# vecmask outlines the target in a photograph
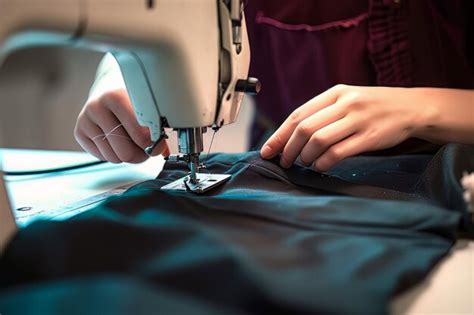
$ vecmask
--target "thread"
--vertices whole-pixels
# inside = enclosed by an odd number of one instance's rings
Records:
[[[97,135],[92,138],[92,140],[96,140],[98,138],[102,137],[102,140],[106,140],[109,137],[113,136],[124,139],[129,140],[133,140],[129,137],[116,134],[112,133],[115,131],[119,128],[123,126],[123,124],[120,124],[118,125],[108,132],[106,133]]]
[[[206,158],[203,164],[205,169],[206,170],[209,175],[210,173],[210,172],[207,167],[207,162],[211,149],[211,148],[213,144],[214,138],[216,134],[216,130],[214,128],[214,130],[208,150],[206,157]]]

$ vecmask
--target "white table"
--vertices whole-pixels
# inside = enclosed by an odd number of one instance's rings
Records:
[[[32,176],[6,176],[7,188],[10,194],[13,209],[32,209],[27,211],[15,211],[17,222],[20,226],[28,225],[34,219],[47,217],[48,218],[64,219],[91,208],[96,203],[104,199],[106,194],[119,193],[125,189],[115,189],[118,187],[155,178],[163,168],[164,162],[163,157],[155,157],[139,165],[123,164],[113,164],[109,163],[82,169],[71,171]],[[96,160],[88,154],[81,152],[26,150],[18,150],[8,149],[0,151],[3,155],[3,170],[8,171],[18,171],[57,168],[63,166],[74,165]],[[85,199],[95,199],[84,203]]]
[[[82,170],[40,176],[16,177],[7,177],[7,185],[14,208],[32,207],[31,212],[47,209],[67,209],[70,204],[81,204],[81,200],[102,194],[121,186],[154,178],[162,169],[164,161],[160,156],[149,160],[139,165],[129,165],[125,164],[117,165],[109,164],[97,166]],[[391,310],[393,314],[445,314],[470,315],[474,314],[474,241],[460,240],[456,245],[449,256],[435,268],[428,278],[415,288],[399,297],[392,303]],[[3,169],[8,170],[24,170],[49,168],[81,163],[93,160],[88,154],[77,152],[17,150],[0,150],[3,155]],[[68,212],[56,218],[65,218],[85,210],[89,207],[82,207],[77,210]],[[21,217],[26,212],[17,212]],[[29,223],[29,219],[23,222]]]

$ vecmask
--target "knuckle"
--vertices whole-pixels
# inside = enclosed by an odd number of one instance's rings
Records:
[[[113,111],[127,103],[126,100],[123,90],[112,90],[114,91],[109,91],[103,94],[99,99],[99,103],[107,107]]]
[[[309,141],[312,146],[320,147],[324,147],[327,146],[327,139],[317,134],[314,134],[310,139]]]
[[[290,124],[294,125],[293,126],[298,124],[300,120],[301,115],[301,111],[298,109],[296,109],[290,114],[289,119]]]
[[[278,134],[274,134],[273,138],[271,140],[273,141],[270,141],[266,144],[273,150],[274,150],[278,147],[282,146],[285,144],[281,135],[277,133]]]
[[[334,162],[340,161],[343,157],[343,153],[340,149],[336,148],[330,148],[327,152],[327,157],[329,161]]]
[[[347,91],[348,85],[344,84],[338,84],[334,86],[333,87],[332,89],[337,92],[344,92],[346,89]]]
[[[363,108],[364,107],[365,99],[364,94],[358,91],[353,91],[349,93],[348,93],[345,98],[350,109],[353,110],[359,110]]]
[[[84,109],[84,113],[88,118],[93,119],[99,117],[99,118],[103,116],[103,105],[98,101],[91,101],[87,103]],[[84,119],[87,119],[85,116]]]
[[[301,123],[296,127],[295,131],[297,135],[297,136],[301,136],[306,138],[310,137],[313,132],[312,127],[310,124],[306,123]]]
[[[85,112],[93,112],[97,111],[100,107],[100,102],[97,100],[94,100],[87,102],[84,108],[85,108]]]

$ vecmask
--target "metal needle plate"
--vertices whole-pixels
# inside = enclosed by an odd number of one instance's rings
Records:
[[[161,186],[161,190],[169,190],[186,191],[190,191],[194,193],[201,194],[206,192],[230,179],[231,175],[219,174],[196,173],[196,174],[199,183],[193,184],[189,181],[189,176],[186,176],[172,182],[162,187]]]

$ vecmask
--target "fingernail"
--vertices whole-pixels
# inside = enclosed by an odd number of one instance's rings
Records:
[[[269,158],[272,152],[271,148],[269,146],[265,145],[261,150],[261,157],[264,158]]]

